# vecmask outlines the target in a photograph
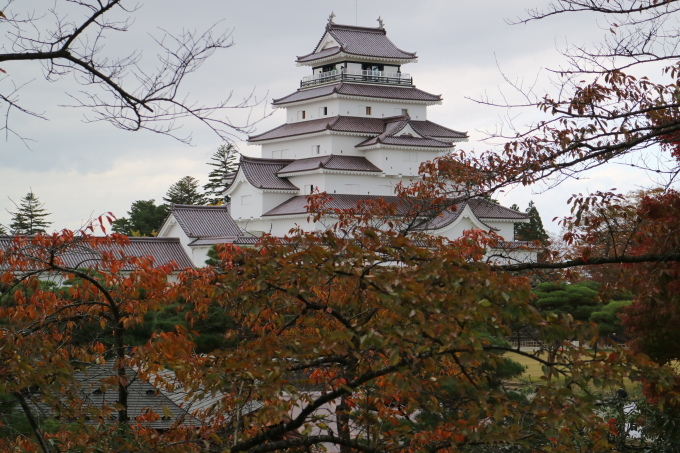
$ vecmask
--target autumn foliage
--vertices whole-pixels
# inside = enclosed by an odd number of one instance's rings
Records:
[[[584,444],[591,451],[608,451],[610,426],[595,410],[597,390],[620,384],[622,377],[655,372],[653,364],[628,357],[625,351],[594,352],[562,340],[568,338],[593,343],[597,335],[592,326],[575,322],[568,314],[544,318],[532,307],[529,280],[486,264],[484,234],[474,231],[454,242],[421,234],[406,235],[398,228],[377,228],[371,215],[356,210],[335,213],[339,221],[328,231],[312,233],[296,232],[286,239],[263,237],[255,247],[220,246],[218,266],[183,270],[123,254],[127,239],[118,235],[96,237],[87,232],[68,232],[17,239],[0,256],[3,269],[1,391],[15,396],[26,413],[36,415],[32,435],[2,438],[4,449],[56,451],[300,451],[315,445],[335,445],[342,451],[469,451],[480,446],[507,445],[551,451],[571,451]],[[155,334],[145,345],[131,349],[124,343],[125,330],[143,321],[144,314],[179,303],[186,313],[188,326],[216,310],[235,321],[224,333],[231,346],[205,355],[196,354],[187,329]],[[546,343],[564,343],[552,362],[529,352],[514,350],[544,365],[546,376],[527,399],[504,384],[517,370],[504,355],[513,349],[505,340],[517,325],[531,326]],[[164,392],[181,392],[186,415],[167,429],[153,429],[151,423],[169,414],[147,411],[141,415],[128,414],[128,391],[133,380],[149,381]],[[84,398],[75,372],[104,363],[112,364],[115,373],[100,382],[100,387],[118,393],[117,403],[94,407]],[[39,278],[49,275],[66,279],[61,289],[42,289]],[[94,264],[73,266],[73,256],[90,256]],[[86,342],[78,334],[86,326],[91,335]]]

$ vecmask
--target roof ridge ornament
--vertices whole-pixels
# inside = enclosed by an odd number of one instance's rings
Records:
[[[377,28],[384,29],[384,22],[380,15],[377,20],[379,24],[379,27]]]
[[[334,24],[334,19],[336,16],[333,11],[332,11],[328,18],[328,26]]]

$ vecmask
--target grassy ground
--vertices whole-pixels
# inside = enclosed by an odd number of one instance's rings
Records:
[[[541,366],[541,364],[534,360],[518,354],[512,353],[506,353],[505,357],[517,362],[526,367],[525,371],[521,377],[523,379],[527,379],[533,381],[539,380],[543,373]]]

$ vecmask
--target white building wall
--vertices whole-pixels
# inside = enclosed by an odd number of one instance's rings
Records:
[[[294,196],[301,194],[299,193],[287,193],[265,192],[262,205],[262,212],[263,214],[278,206]]]
[[[244,219],[248,219],[252,217],[260,217],[263,212],[263,192],[244,182],[238,184],[235,191],[230,194],[231,199],[230,208],[230,214],[235,221],[240,218]]]
[[[441,154],[437,151],[402,150],[386,148],[364,150],[365,157],[372,163],[384,171],[388,175],[417,176],[421,163],[427,161],[431,161]]]
[[[292,123],[313,120],[326,117],[343,116],[351,116],[373,118],[385,118],[400,115],[407,113],[412,119],[423,121],[427,119],[427,106],[401,101],[354,99],[328,99],[295,106],[286,107],[286,123]],[[365,108],[370,106],[370,114]]]
[[[191,255],[194,265],[198,267],[202,267],[205,266],[206,261],[208,258],[208,253],[212,246],[192,246],[191,249]]]
[[[514,224],[510,222],[501,222],[485,221],[486,224],[498,230],[494,232],[500,236],[507,241],[514,241]]]
[[[424,121],[427,117],[426,113],[427,109],[426,105],[415,104],[401,101],[391,102],[393,101],[379,101],[346,99],[339,99],[339,114],[342,116],[351,116],[371,118],[385,118],[404,114],[403,109],[414,120]],[[366,107],[370,107],[370,114],[367,113]]]
[[[301,159],[333,154],[342,155],[346,155],[363,156],[363,151],[356,150],[355,146],[365,140],[368,137],[341,135],[329,135],[319,135],[311,137],[306,137],[272,143],[266,143],[262,144],[262,157],[276,159]]]

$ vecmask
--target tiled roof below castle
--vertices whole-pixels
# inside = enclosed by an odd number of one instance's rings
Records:
[[[187,236],[191,238],[206,237],[220,237],[228,236],[236,237],[244,234],[236,224],[229,213],[229,205],[215,206],[202,206],[173,204],[170,210],[176,220]]]
[[[0,252],[12,251],[30,259],[34,259],[37,267],[42,258],[53,252],[66,268],[97,268],[101,261],[103,252],[111,253],[114,259],[122,259],[126,257],[151,257],[156,265],[160,266],[173,262],[180,269],[193,267],[193,264],[183,249],[178,238],[134,237],[129,237],[129,244],[112,244],[101,241],[94,246],[89,241],[75,239],[69,244],[61,244],[53,251],[49,250],[49,244],[33,244],[30,237],[19,237],[20,245],[14,246],[15,238],[10,236],[0,236]],[[136,267],[124,261],[121,271],[132,271]]]

